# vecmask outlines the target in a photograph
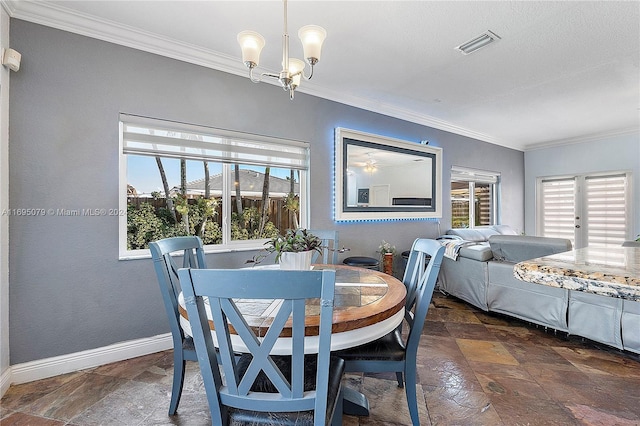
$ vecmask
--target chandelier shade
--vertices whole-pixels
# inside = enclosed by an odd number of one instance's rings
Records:
[[[298,31],[298,35],[303,45],[304,57],[312,66],[320,60],[322,45],[326,37],[326,30],[320,26],[314,25],[308,25],[303,27]]]
[[[325,29],[316,25],[307,25],[299,29],[298,34],[303,46],[304,57],[310,66],[310,72],[308,76],[304,73],[305,64],[302,60],[289,58],[289,36],[287,30],[287,0],[283,0],[284,6],[284,30],[282,38],[282,70],[278,73],[261,73],[259,77],[254,77],[253,70],[258,66],[261,52],[265,44],[265,39],[258,33],[254,31],[243,31],[238,34],[237,39],[242,51],[242,61],[249,70],[249,76],[252,82],[257,83],[262,81],[262,77],[277,78],[284,90],[289,91],[290,99],[293,99],[295,90],[300,84],[303,78],[308,80],[312,78],[314,65],[320,60],[322,46],[327,34]]]
[[[302,73],[305,67],[305,63],[301,60],[293,58],[289,58],[289,71],[292,77],[291,85],[293,90],[298,86],[299,86],[301,81]]]
[[[258,33],[254,31],[243,31],[238,34],[237,39],[242,51],[242,60],[245,65],[250,68],[256,67],[259,63],[260,54],[265,45],[265,39]]]

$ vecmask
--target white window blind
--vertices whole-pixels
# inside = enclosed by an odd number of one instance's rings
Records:
[[[627,236],[627,211],[626,194],[627,178],[625,174],[606,176],[589,176],[585,178],[585,203],[587,234],[588,246],[608,244],[622,245]]]
[[[499,191],[500,173],[457,166],[451,166],[451,192],[452,226],[457,227],[468,227],[485,226],[499,223],[500,206],[499,197]]]
[[[608,244],[620,245],[629,237],[630,199],[628,184],[631,175],[622,171],[609,173],[552,178],[544,178],[539,181],[538,213],[538,235],[570,239],[575,248]]]
[[[575,247],[575,202],[576,182],[575,178],[568,178],[566,179],[556,179],[542,180],[540,187],[540,193],[541,215],[539,222],[540,235],[547,237],[564,238],[570,239]]]
[[[452,166],[451,171],[451,181],[459,181],[474,182],[489,183],[494,184],[498,183],[500,177],[500,173],[481,170],[467,168],[456,166]]]
[[[292,169],[308,169],[309,159],[309,147],[308,143],[207,127],[154,119],[121,113],[120,117],[123,127],[123,154],[132,154],[197,160],[218,161],[218,162],[277,167]]]

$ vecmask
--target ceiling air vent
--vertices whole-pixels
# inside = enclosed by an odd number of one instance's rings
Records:
[[[472,53],[489,44],[501,39],[500,37],[491,31],[487,30],[487,31],[478,36],[473,39],[462,44],[454,48],[460,51],[466,55]]]

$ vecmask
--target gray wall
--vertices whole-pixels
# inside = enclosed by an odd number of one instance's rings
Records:
[[[412,141],[427,139],[444,150],[444,182],[448,181],[451,164],[503,172],[503,222],[522,230],[524,222],[524,153],[298,93],[292,103],[281,89],[267,84],[256,85],[243,78],[18,20],[11,20],[11,46],[22,53],[22,68],[11,80],[10,155],[10,203],[12,208],[116,208],[118,204],[118,116],[120,112],[307,141],[311,143],[311,227],[339,229],[342,244],[352,249],[350,254],[374,255],[382,238],[396,245],[400,251],[408,249],[415,237],[435,237],[439,233],[437,222],[415,221],[336,224],[332,221],[332,169],[334,128],[339,126]],[[12,217],[10,225],[10,344],[12,365],[168,332],[168,326],[150,259],[118,261],[118,219],[114,217]],[[209,266],[240,267],[248,256],[246,252],[209,255]],[[450,225],[449,195],[445,185],[442,232]]]
[[[9,339],[9,276],[8,272],[9,254],[9,217],[3,214],[0,218],[0,397],[9,386],[8,380],[3,381],[10,366]],[[0,67],[0,210],[9,209],[9,193],[8,176],[9,152],[8,145],[9,102],[10,70],[5,67]],[[9,48],[9,17],[4,8],[0,7],[0,48]]]
[[[527,234],[536,235],[535,211],[536,185],[536,179],[540,177],[572,175],[612,171],[632,171],[631,187],[632,191],[632,208],[630,236],[634,238],[640,233],[640,136],[636,133],[569,145],[534,150],[525,152],[525,229]]]

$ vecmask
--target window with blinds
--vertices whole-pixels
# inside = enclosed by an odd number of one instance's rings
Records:
[[[627,238],[628,223],[627,184],[627,174],[606,176],[585,176],[585,202],[587,237],[588,246],[610,244],[621,245]]]
[[[309,165],[309,143],[136,116],[121,113],[120,211],[127,214],[120,217],[120,258],[128,258],[147,255],[149,241],[180,235],[199,235],[205,245],[216,250],[261,249],[266,240],[291,229],[307,226],[308,204],[307,176]]]
[[[621,245],[629,236],[630,202],[628,184],[630,178],[629,173],[620,172],[604,174],[582,175],[558,178],[547,178],[539,179],[538,186],[537,217],[538,235],[570,239],[575,248],[608,244]]]
[[[120,118],[123,125],[123,154],[133,154],[192,160],[204,160],[217,162],[301,169],[308,169],[308,143],[238,132],[122,114]]]
[[[501,174],[493,172],[466,168],[452,165],[451,174],[451,190],[452,228],[472,228],[478,226],[493,225],[498,223],[499,204],[498,193],[498,186]]]
[[[540,197],[540,211],[538,228],[541,236],[557,238],[566,238],[571,240],[573,246],[575,246],[575,202],[576,182],[575,178],[569,178],[565,179],[548,179],[542,180],[539,191]]]

